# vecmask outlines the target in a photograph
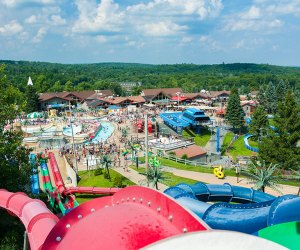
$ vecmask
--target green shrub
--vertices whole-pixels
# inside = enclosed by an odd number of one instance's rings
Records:
[[[169,155],[175,156],[177,154],[173,151],[168,152]]]
[[[104,179],[110,179],[109,174],[106,172],[104,172]]]
[[[181,159],[188,159],[188,158],[187,154],[183,154],[181,157]]]
[[[94,173],[95,176],[102,175],[103,173],[103,172],[102,168],[97,168]]]
[[[118,176],[114,178],[113,181],[113,186],[115,187],[122,188],[127,186],[123,183],[125,179],[124,176]]]

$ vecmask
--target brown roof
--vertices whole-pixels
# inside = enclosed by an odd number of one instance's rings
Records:
[[[142,96],[138,95],[140,96],[131,96],[127,98],[133,102],[138,103],[144,103],[145,101],[145,100]]]
[[[66,97],[66,93],[69,93],[67,92],[54,92],[50,93],[44,93],[40,94],[39,99],[41,101],[46,101],[50,100],[54,98],[58,98],[66,100],[71,100],[71,99]]]
[[[192,146],[188,146],[181,149],[174,150],[175,153],[177,157],[182,157],[182,155],[186,154],[187,156],[187,158],[192,158],[198,156],[205,155],[206,153],[206,152],[203,148],[196,145],[190,145]]]
[[[40,94],[40,101],[46,101],[55,98],[59,98],[67,100],[72,100],[71,96],[74,96],[80,99],[80,100],[93,99],[98,99],[99,95],[102,97],[112,96],[112,91],[110,90],[87,90],[85,91],[72,91],[54,92],[44,93]]]
[[[114,95],[113,94],[111,90],[96,90],[92,95],[87,98],[88,99],[95,99],[104,98],[110,96]]]
[[[190,99],[195,99],[200,97],[203,98],[208,98],[208,95],[203,93],[197,92],[199,93],[183,93],[182,95]]]
[[[95,94],[95,91],[93,90],[89,90],[85,91],[73,91],[69,92],[64,96],[67,97],[70,95],[73,95],[77,97],[82,100],[84,100],[91,96],[91,95]]]
[[[230,91],[224,91],[226,90],[222,91],[210,91],[210,96],[213,97],[217,97],[223,94],[230,95]]]
[[[160,94],[161,93],[162,93],[167,96],[171,97],[176,95],[177,91],[178,92],[182,93],[182,89],[180,88],[162,88],[160,89],[144,89],[142,92],[144,97],[145,96],[156,96]]]
[[[101,100],[108,103],[113,104],[120,104],[125,101],[128,101],[134,103],[144,103],[145,101],[145,99],[141,96],[131,96],[127,97],[122,97],[106,98],[98,98],[98,100]]]

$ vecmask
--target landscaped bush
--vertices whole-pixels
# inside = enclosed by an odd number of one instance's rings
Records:
[[[103,172],[102,168],[97,168],[94,173],[95,176],[102,175],[103,173]]]
[[[104,178],[106,179],[110,179],[110,177],[108,173],[106,172],[104,172]]]
[[[167,153],[170,154],[168,155],[174,156],[177,154],[173,151],[171,151]]]
[[[125,179],[123,176],[118,176],[114,178],[113,181],[113,186],[115,187],[122,188],[127,186],[123,183]]]
[[[183,154],[181,157],[181,159],[188,159],[188,158],[187,154]]]

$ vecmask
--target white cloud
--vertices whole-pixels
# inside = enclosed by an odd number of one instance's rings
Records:
[[[51,24],[54,25],[62,25],[66,24],[66,20],[61,17],[62,16],[56,15],[51,15],[50,20],[51,20]]]
[[[119,10],[119,5],[114,3],[113,0],[102,0],[98,5],[95,1],[85,0],[77,0],[76,2],[79,12],[79,19],[75,23],[72,29],[73,33],[92,33],[111,32],[115,32],[120,31],[124,15],[124,13]]]
[[[95,37],[96,41],[100,43],[106,43],[107,41],[107,37],[102,35],[99,35]]]
[[[240,31],[247,30],[256,31],[265,30],[263,31],[268,32],[273,29],[281,27],[284,23],[279,19],[267,13],[262,13],[262,8],[255,6],[251,6],[247,11],[239,13],[235,15],[233,15],[228,18],[227,17],[226,23],[224,29],[226,31]]]
[[[11,36],[15,35],[19,33],[23,30],[23,28],[16,20],[12,20],[12,21],[5,25],[1,27],[0,25],[0,35],[5,36]]]
[[[138,48],[139,49],[143,48],[145,44],[142,40],[138,41],[131,40],[130,41],[128,37],[125,37],[125,41],[127,41],[126,45],[130,47]]]
[[[36,15],[33,15],[29,16],[29,17],[25,19],[25,23],[29,24],[33,24],[37,22],[37,16]]]
[[[271,2],[272,4],[268,6],[266,6],[267,12],[271,13],[272,14],[277,14],[290,15],[288,14],[297,15],[297,17],[300,13],[300,1],[298,0],[287,0],[289,1],[284,0],[280,0],[278,1],[273,1]],[[273,3],[275,2],[275,4]]]
[[[246,12],[241,14],[241,18],[246,19],[257,19],[261,17],[261,13],[260,8],[259,8],[255,6],[251,6],[251,8]]]
[[[153,0],[146,4],[142,3],[135,5],[130,6],[126,9],[130,12],[134,12],[139,13],[143,12],[147,13],[151,12],[161,16],[180,15],[196,15],[201,20],[205,19],[209,17],[214,17],[218,15],[223,8],[222,1],[220,0],[161,0]]]
[[[43,27],[41,27],[38,31],[36,35],[33,37],[32,42],[35,43],[40,43],[43,39],[47,32],[47,28]]]
[[[138,28],[141,29],[139,30],[145,34],[143,35],[150,36],[168,36],[177,34],[187,29],[189,27],[185,26],[182,26],[170,21],[161,21],[157,23],[147,23]]]
[[[212,51],[218,51],[222,50],[222,48],[220,44],[215,40],[209,36],[205,35],[201,35],[203,36],[200,36],[199,40],[202,47],[206,47],[208,49]]]
[[[15,7],[19,5],[26,4],[38,4],[43,5],[52,4],[56,1],[52,0],[2,0],[2,4],[8,7]]]
[[[184,37],[181,39],[181,43],[188,43],[192,42],[193,38],[191,37]]]

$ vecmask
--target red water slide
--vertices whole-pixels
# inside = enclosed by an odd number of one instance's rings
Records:
[[[191,232],[208,230],[208,226],[203,221],[186,210],[172,199],[157,191],[143,187],[134,186],[122,189],[112,196],[97,198],[82,204],[65,215],[51,232],[47,238],[42,250],[67,249],[87,249],[91,250],[102,249],[134,250],[139,249],[152,243],[175,235]]]
[[[49,160],[52,173],[54,178],[55,184],[58,190],[61,195],[69,195],[77,193],[86,194],[98,194],[111,195],[115,193],[121,189],[115,188],[106,188],[86,187],[77,187],[65,188],[63,180],[61,176],[55,156],[53,152],[49,152],[48,155]]]
[[[190,232],[209,230],[208,226],[200,219],[183,208],[176,201],[157,191],[144,187],[133,186],[122,189],[114,195],[98,198],[84,203],[72,210],[59,220],[56,216],[51,213],[41,201],[32,199],[21,193],[11,193],[4,190],[0,190],[0,206],[10,211],[20,218],[27,230],[31,249],[34,250],[40,249],[44,250],[67,249],[77,250],[82,249],[90,249],[88,250],[101,249],[136,250],[155,242],[169,237]]]
[[[64,195],[65,194],[67,195],[72,194],[78,193],[83,194],[99,194],[112,195],[119,191],[121,189],[117,188],[106,188],[88,187],[72,187],[65,189]]]
[[[52,229],[58,222],[58,218],[48,210],[46,206],[42,201],[30,198],[23,193],[12,193],[5,190],[0,190],[0,207],[5,209],[17,216],[21,220],[25,227],[27,232],[31,249],[40,249],[44,242],[46,238]]]

